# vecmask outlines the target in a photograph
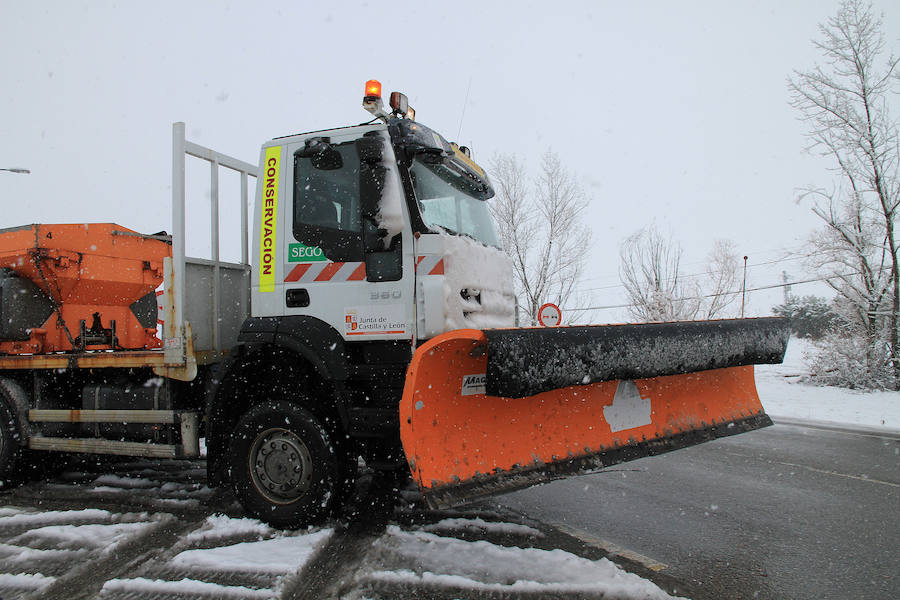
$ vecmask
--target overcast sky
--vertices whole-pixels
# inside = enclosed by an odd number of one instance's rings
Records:
[[[786,81],[793,68],[810,68],[818,58],[811,44],[819,24],[837,11],[838,1],[698,2],[330,2],[231,3],[191,2],[1,2],[0,41],[4,57],[0,115],[0,167],[29,167],[31,176],[0,172],[1,228],[33,222],[115,222],[147,233],[170,228],[171,123],[184,120],[191,140],[256,164],[260,144],[271,137],[362,122],[369,117],[360,106],[364,82],[372,77],[408,95],[420,121],[473,149],[475,159],[485,164],[496,152],[514,152],[534,167],[544,150],[553,149],[579,178],[591,199],[589,218],[594,237],[585,288],[593,288],[592,305],[618,304],[618,246],[627,235],[654,222],[684,245],[684,273],[698,272],[714,238],[731,238],[751,265],[772,261],[800,245],[816,225],[807,203],[795,203],[800,186],[831,181],[823,162],[804,153],[803,129],[788,101]],[[783,269],[796,279],[805,278],[797,260],[750,268],[751,285],[778,284]],[[900,6],[884,0],[874,3],[883,14],[888,44],[900,53]],[[750,312],[763,315],[782,293],[753,294]],[[204,188],[207,175],[195,164],[189,172],[194,188]],[[599,311],[596,320],[623,319],[622,311]],[[199,248],[208,237],[204,230],[189,247]],[[795,293],[822,291],[798,286]]]

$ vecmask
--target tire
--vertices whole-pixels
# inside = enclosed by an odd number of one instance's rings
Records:
[[[338,462],[336,452],[326,431],[311,413],[293,404],[282,401],[270,401],[251,408],[237,423],[230,445],[231,479],[235,494],[248,513],[277,528],[296,528],[308,526],[322,520],[329,514],[338,483]]]
[[[4,389],[0,386],[0,491],[8,489],[21,483],[21,467],[23,462],[24,452],[21,436],[18,430],[15,416],[4,393]]]

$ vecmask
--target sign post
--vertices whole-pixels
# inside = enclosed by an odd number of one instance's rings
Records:
[[[538,314],[538,320],[541,325],[547,327],[558,326],[561,322],[561,311],[559,307],[552,303],[545,303],[540,308]]]

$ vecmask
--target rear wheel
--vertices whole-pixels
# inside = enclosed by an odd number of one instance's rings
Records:
[[[338,464],[335,450],[326,431],[311,413],[291,403],[279,401],[270,401],[251,408],[237,423],[230,447],[232,481],[236,495],[248,513],[276,527],[291,528],[306,526],[320,520],[326,516],[334,499],[338,478]]]

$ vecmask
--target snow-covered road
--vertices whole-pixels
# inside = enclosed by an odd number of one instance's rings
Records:
[[[510,513],[472,509],[462,512],[431,512],[408,506],[385,509],[381,503],[318,528],[302,531],[282,531],[245,517],[229,495],[203,485],[203,461],[175,461],[158,464],[140,461],[108,463],[65,473],[46,482],[34,482],[0,496],[0,599],[39,598],[66,600],[89,598],[132,600],[180,598],[347,598],[535,598],[671,598],[655,585],[597,555],[585,556],[580,545],[559,532]]]

